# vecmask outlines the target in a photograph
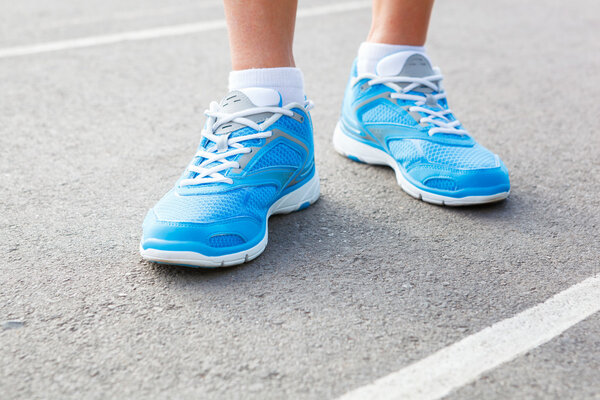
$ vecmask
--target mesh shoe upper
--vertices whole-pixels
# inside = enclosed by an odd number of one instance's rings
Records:
[[[500,158],[474,141],[448,108],[445,92],[441,84],[442,77],[439,71],[433,68],[425,54],[404,52],[394,54],[381,60],[377,67],[377,74],[357,75],[355,65],[347,88],[342,110],[342,127],[344,132],[356,140],[385,151],[397,161],[406,178],[419,187],[448,192],[462,191],[461,195],[480,195],[490,188],[494,190],[503,185],[509,188],[508,173]]]
[[[499,166],[499,160],[495,155],[477,143],[471,146],[466,147],[460,146],[452,146],[424,140],[414,139],[399,139],[395,140],[390,140],[388,144],[391,154],[407,168],[413,163],[418,162],[441,165],[445,167],[466,170],[476,169],[495,168]]]
[[[174,187],[150,211],[144,223],[144,242],[160,243],[163,249],[178,250],[182,243],[188,243],[185,248],[190,249],[189,242],[193,242],[197,252],[208,255],[237,248],[255,245],[264,235],[268,210],[276,200],[293,189],[296,184],[314,173],[314,161],[312,137],[312,123],[305,105],[290,105],[282,107],[277,93],[277,104],[255,104],[245,93],[238,91],[228,94],[218,106],[213,104],[205,130],[197,153]]]

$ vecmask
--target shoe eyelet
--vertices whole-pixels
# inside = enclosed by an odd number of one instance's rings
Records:
[[[304,117],[298,113],[294,112],[293,113],[291,116],[291,118],[301,123],[303,123],[304,119]]]

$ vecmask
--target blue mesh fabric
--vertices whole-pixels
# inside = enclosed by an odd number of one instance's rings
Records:
[[[496,167],[496,160],[494,154],[478,144],[471,147],[445,145],[427,141],[420,141],[425,158],[432,163],[441,164],[456,168],[465,169],[470,169],[491,168]]]
[[[394,158],[399,162],[406,168],[411,164],[419,160],[421,157],[418,151],[413,143],[408,139],[396,139],[398,140],[393,140],[388,143],[391,152]]]
[[[416,121],[409,115],[397,106],[393,106],[388,104],[382,103],[367,110],[362,116],[362,121],[366,123],[382,122],[393,123],[409,126],[417,125]]]
[[[268,167],[277,166],[290,166],[299,167],[302,163],[302,155],[297,151],[293,149],[289,146],[283,143],[279,143],[262,155],[258,161],[251,167],[249,171],[253,171]]]
[[[176,195],[172,192],[159,201],[154,210],[159,220],[166,221],[189,222],[198,223],[215,221],[236,216],[263,215],[274,199],[276,188],[272,185],[264,185],[259,187],[247,188],[241,188],[222,193],[180,196]]]
[[[312,130],[308,129],[308,125],[306,119],[301,123],[297,121],[290,117],[282,116],[270,129],[278,128],[285,132],[295,136],[304,140],[310,140],[312,136]]]
[[[238,235],[234,234],[225,234],[223,235],[217,235],[210,237],[209,242],[209,246],[217,248],[229,247],[239,245],[245,243],[244,239]]]
[[[415,139],[397,139],[389,142],[389,147],[393,157],[397,160],[406,168],[411,164],[419,160],[426,161],[433,164],[443,165],[448,167],[469,170],[473,169],[492,168],[497,167],[495,156],[489,151],[483,147],[477,144],[471,147],[456,146]]]
[[[267,210],[274,201],[277,190],[275,186],[271,185],[266,185],[259,188],[253,188],[250,195],[248,196],[247,201],[246,207],[252,210],[261,210],[261,212],[266,212]]]
[[[447,178],[430,178],[424,182],[425,185],[436,189],[454,191],[458,189],[457,185],[456,184],[453,179]]]

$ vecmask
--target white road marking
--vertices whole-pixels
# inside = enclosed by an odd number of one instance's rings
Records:
[[[439,399],[454,390],[473,381],[483,373],[511,360],[547,342],[572,326],[600,310],[600,275],[585,280],[552,297],[547,301],[522,312],[511,318],[504,320],[441,350],[424,359],[377,380],[373,383],[354,390],[342,396],[339,400],[392,399]]]
[[[226,21],[223,19],[188,24],[184,24],[141,30],[124,32],[113,34],[85,37],[81,38],[30,45],[5,48],[0,50],[0,58],[7,58],[73,49],[92,47],[131,41],[137,41],[165,37],[178,36],[226,28]],[[313,16],[324,15],[369,8],[372,3],[369,1],[351,1],[340,3],[333,3],[321,6],[299,9],[297,15],[298,19]]]
[[[195,2],[193,7],[189,5],[185,6],[168,6],[156,8],[134,10],[117,12],[101,16],[87,16],[65,19],[54,19],[49,21],[45,21],[40,24],[40,29],[64,28],[70,26],[89,25],[96,24],[119,21],[125,21],[145,18],[160,17],[176,14],[186,13],[188,16],[201,13],[203,9],[210,8],[222,9],[224,4],[220,1],[209,1],[211,2],[201,3]]]

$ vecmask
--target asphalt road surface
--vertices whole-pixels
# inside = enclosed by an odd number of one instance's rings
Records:
[[[490,326],[514,316],[583,281],[600,275],[600,75],[600,3],[592,1],[440,0],[434,12],[428,46],[431,57],[442,69],[452,109],[478,141],[502,156],[511,173],[512,195],[497,205],[449,209],[417,201],[399,190],[392,169],[357,164],[336,154],[330,143],[350,65],[370,23],[370,9],[359,3],[299,1],[305,15],[297,21],[296,62],[303,69],[314,112],[317,165],[322,179],[322,198],[305,211],[271,218],[269,246],[257,260],[235,268],[214,270],[176,268],[143,262],[137,252],[144,214],[174,182],[195,152],[206,105],[224,95],[230,66],[222,6],[218,0],[2,1],[0,16],[0,394],[4,400],[42,398],[333,399],[423,359]],[[447,399],[600,399],[600,313],[594,313],[547,341],[453,389]],[[157,37],[102,44],[102,37],[165,27]],[[166,35],[184,23],[206,27],[183,35]],[[93,38],[77,47],[70,39]],[[49,42],[57,48],[36,47]]]

